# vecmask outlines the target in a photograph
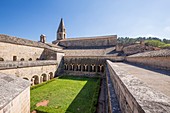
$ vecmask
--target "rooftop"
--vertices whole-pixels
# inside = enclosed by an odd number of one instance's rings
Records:
[[[164,49],[162,50],[150,51],[136,54],[128,56],[131,57],[165,57],[170,56],[170,49]]]
[[[0,34],[0,42],[10,43],[15,44],[21,45],[30,46],[36,47],[43,48],[51,49],[51,47],[58,48],[62,48],[56,45],[49,44],[47,43],[48,44],[44,43],[35,41],[33,41],[26,39],[16,37],[12,36],[4,35],[5,34]]]
[[[0,109],[2,108],[12,100],[24,90],[28,87],[30,86],[30,85],[29,81],[23,79],[15,76],[13,75],[9,75],[1,73],[0,74],[0,87],[1,91],[0,96]]]
[[[85,37],[81,37],[69,38],[61,40],[59,41],[65,41],[78,40],[92,40],[101,39],[112,38],[114,38],[112,37],[117,38],[117,35],[108,35],[104,36],[99,36]]]

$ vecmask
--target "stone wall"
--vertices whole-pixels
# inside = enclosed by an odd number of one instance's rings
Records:
[[[27,60],[31,59],[35,61],[38,57],[39,60],[44,50],[44,48],[33,47],[29,46],[18,45],[9,43],[6,43],[0,42],[0,57],[4,59],[4,61],[13,61],[13,56],[16,56],[17,57],[16,60],[19,61],[22,59],[25,61],[29,61]]]
[[[103,76],[105,75],[106,59],[109,59],[116,62],[117,60],[117,62],[125,60],[124,59],[124,57],[110,56],[64,56],[64,73],[67,74],[72,75],[76,75],[93,76],[98,75],[98,74]]]
[[[170,57],[128,57],[127,56],[126,61],[132,63],[140,64],[152,67],[157,68],[168,70],[170,70]]]
[[[163,69],[170,70],[170,50],[164,49],[166,50],[152,51],[148,52],[140,53],[126,57],[125,61],[126,60],[128,62],[133,63],[140,64],[153,67]]]
[[[28,81],[27,83],[27,81],[11,75],[1,74],[0,72],[0,87],[1,91],[0,96],[0,113],[30,113],[30,86]]]
[[[169,113],[170,109],[170,100],[168,97],[161,93],[156,91],[149,87],[143,82],[137,78],[132,75],[128,75],[126,71],[121,70],[121,68],[114,63],[110,61],[107,60],[107,66],[109,70],[111,80],[115,90],[120,106],[122,112],[125,113],[161,113],[161,112],[165,113]],[[111,112],[113,108],[110,108],[110,110]]]
[[[72,39],[70,38],[59,41],[59,44],[58,45],[65,47],[71,48],[69,47],[75,47],[73,48],[77,47],[81,48],[81,47],[85,48],[84,47],[92,46],[90,47],[94,47],[98,46],[96,47],[105,46],[115,46],[117,42],[117,35],[113,35],[109,36],[102,36],[94,37],[78,38],[72,38]]]
[[[55,61],[36,61],[32,62],[34,61],[22,62],[8,62],[0,63],[1,68],[0,71],[2,73],[8,74],[12,74],[17,76],[21,78],[23,78],[29,80],[32,85],[41,83],[42,82],[47,81],[53,78],[54,76],[55,78],[56,71],[58,67],[56,59]]]
[[[100,74],[100,75],[104,75],[105,71],[105,61],[106,60],[95,57],[71,57],[65,56],[64,59],[64,73],[68,75],[77,75],[90,76],[94,76]]]

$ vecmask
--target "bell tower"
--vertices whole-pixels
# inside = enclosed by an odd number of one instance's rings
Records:
[[[64,24],[62,17],[57,31],[57,40],[62,40],[66,38],[66,30]]]

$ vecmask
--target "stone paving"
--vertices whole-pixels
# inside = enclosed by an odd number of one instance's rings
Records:
[[[122,71],[123,69],[127,74],[132,75],[136,77],[145,83],[152,88],[168,96],[169,98],[170,96],[170,73],[169,71],[165,71],[167,72],[161,70],[150,68],[153,70],[149,70],[149,68],[145,68],[134,66],[129,64],[121,63],[116,63],[116,65],[120,67]]]

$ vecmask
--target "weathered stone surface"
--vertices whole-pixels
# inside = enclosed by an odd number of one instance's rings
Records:
[[[39,42],[33,41],[26,39],[16,37],[12,36],[4,35],[5,34],[0,34],[0,42],[10,43],[15,44],[29,46],[35,47],[46,48],[50,49],[49,45],[51,44],[47,45],[49,44]],[[53,46],[53,47],[60,48],[61,48],[61,47],[54,45]]]
[[[67,48],[63,50],[65,52],[65,56],[119,56],[121,55],[119,51],[118,53],[115,49],[115,47],[96,47],[94,48],[92,47],[88,48],[71,48],[67,49]]]
[[[122,100],[122,98],[119,98],[119,102],[125,101],[126,102],[131,106],[129,101],[132,101],[133,105],[133,109],[131,109],[133,112],[138,111],[139,113],[143,112],[140,110],[144,110],[144,112],[149,113],[169,113],[170,109],[170,98],[152,87],[152,88],[148,85],[146,85],[150,83],[148,81],[147,84],[145,83],[141,80],[134,76],[135,74],[135,70],[134,73],[134,74],[128,72],[125,67],[122,67],[116,63],[113,63],[109,61],[107,61],[108,67],[109,65],[109,70],[112,75],[111,74],[112,83],[115,84],[116,84],[116,91],[121,92],[119,91],[125,90],[126,94],[127,95],[118,94],[124,96],[126,100]],[[155,82],[155,87],[158,86],[157,83],[162,82],[160,77],[157,81],[153,81]],[[124,107],[121,106],[121,110],[123,110]],[[163,87],[167,87],[169,86],[163,85]],[[128,100],[127,99],[127,98],[132,98]],[[152,75],[148,75],[146,76],[150,76]],[[134,70],[132,67],[131,69]],[[151,84],[152,81],[150,81]],[[154,76],[153,74],[152,77]],[[142,109],[139,108],[141,107]],[[120,88],[121,87],[123,88]],[[133,111],[134,110],[136,111]]]
[[[150,51],[136,54],[129,56],[130,57],[166,57],[170,56],[170,49],[161,49],[163,50]]]
[[[11,111],[11,113],[16,113],[18,111],[24,113],[24,112],[27,113],[26,112],[28,113],[29,111],[30,104],[29,99],[30,101],[29,96],[30,95],[29,92],[30,83],[28,81],[24,80],[13,75],[8,75],[1,73],[0,74],[0,87],[1,91],[0,96],[0,112],[2,111],[6,113],[7,112]],[[23,101],[25,105],[22,105]],[[21,109],[24,108],[26,109]],[[18,102],[19,100],[19,104]]]
[[[43,61],[22,61],[8,62],[0,62],[0,70],[3,69],[13,69],[17,68],[30,67],[40,66],[53,65],[57,65],[57,61],[55,60],[43,60],[45,61],[41,60]]]
[[[111,35],[109,36],[102,36],[90,37],[74,38],[69,38],[62,40],[61,39],[58,43],[58,45],[65,47],[87,47],[89,46],[94,47],[99,46],[97,47],[102,46],[115,46],[117,42],[117,35]],[[52,42],[56,44],[57,42],[53,41],[55,42]]]

